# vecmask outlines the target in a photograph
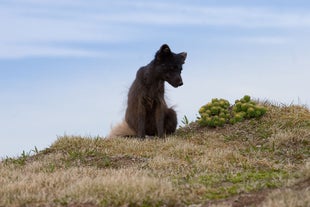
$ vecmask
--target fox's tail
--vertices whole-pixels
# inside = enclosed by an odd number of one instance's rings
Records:
[[[107,138],[121,137],[136,136],[137,133],[129,127],[129,126],[125,120],[122,120],[124,121],[120,123],[113,127],[112,128],[110,132],[110,133]]]

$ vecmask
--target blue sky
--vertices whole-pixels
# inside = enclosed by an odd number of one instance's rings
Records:
[[[184,85],[176,89],[166,85],[168,105],[175,105],[179,120],[185,115],[194,121],[199,107],[215,97],[227,99],[232,102],[246,94],[261,100],[267,99],[279,103],[310,104],[309,82],[310,74],[310,5],[309,1],[261,0],[249,0],[225,1],[220,0],[166,1],[145,1],[65,0],[1,0],[0,5],[0,127],[0,157],[19,155],[24,150],[28,152],[35,147],[43,149],[51,144],[61,135],[103,136],[107,135],[111,126],[122,120],[126,106],[126,95],[137,69],[151,61],[155,53],[163,43],[168,43],[173,51],[178,52],[186,51],[188,55],[183,72]]]

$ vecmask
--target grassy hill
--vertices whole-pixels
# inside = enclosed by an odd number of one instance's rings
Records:
[[[42,151],[35,150],[32,154],[23,153],[20,157],[3,159],[0,164],[0,206],[73,206],[85,207],[108,206],[186,206],[197,204],[194,206],[273,206],[310,206],[310,113],[307,107],[293,105],[289,106],[277,106],[267,103],[263,103],[269,110],[264,116],[258,119],[251,119],[232,125],[226,125],[220,128],[200,128],[197,123],[189,124],[179,129],[176,134],[165,139],[149,139],[143,140],[118,138],[106,140],[99,137],[88,137],[68,136],[60,137],[48,148]]]

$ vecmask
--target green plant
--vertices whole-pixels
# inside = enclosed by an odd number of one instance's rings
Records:
[[[31,150],[28,152],[27,153],[24,149],[21,154],[21,155],[16,158],[9,158],[7,155],[6,159],[3,160],[5,164],[14,163],[14,164],[22,166],[26,164],[27,159],[31,156],[37,155],[39,152],[38,148],[35,146],[33,150]]]
[[[234,124],[242,121],[245,119],[259,117],[266,113],[266,107],[259,105],[258,106],[256,102],[252,101],[250,95],[246,95],[239,100],[235,100],[235,105],[231,106],[228,100],[222,99],[213,98],[212,101],[202,106],[199,110],[200,117],[198,117],[198,122],[200,126],[207,126],[212,127],[223,126],[227,123]]]
[[[189,125],[190,122],[189,121],[186,115],[185,114],[181,121],[181,123],[185,126]]]
[[[197,122],[202,126],[211,126],[209,127],[223,126],[228,121],[230,117],[230,113],[229,110],[230,104],[227,100],[214,98],[211,102],[201,107],[199,111],[200,117]]]
[[[250,96],[249,95],[245,95],[244,97],[239,100],[237,100],[236,99],[235,104],[232,108],[231,116],[230,121],[231,124],[235,124],[237,122],[244,121],[242,120],[252,118],[256,118],[260,117],[266,113],[267,109],[263,106],[257,104],[256,102],[252,101]]]

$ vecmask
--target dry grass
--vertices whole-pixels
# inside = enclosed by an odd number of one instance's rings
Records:
[[[199,128],[195,122],[178,130],[176,134],[165,139],[148,139],[144,140],[116,138],[107,140],[100,138],[69,136],[60,137],[48,148],[31,156],[24,153],[19,157],[3,159],[0,165],[0,206],[83,206],[87,207],[100,206],[185,206],[195,204],[203,206],[309,206],[310,154],[310,112],[306,107],[298,106],[275,106],[265,102],[269,112],[262,118],[214,129],[206,128]]]

